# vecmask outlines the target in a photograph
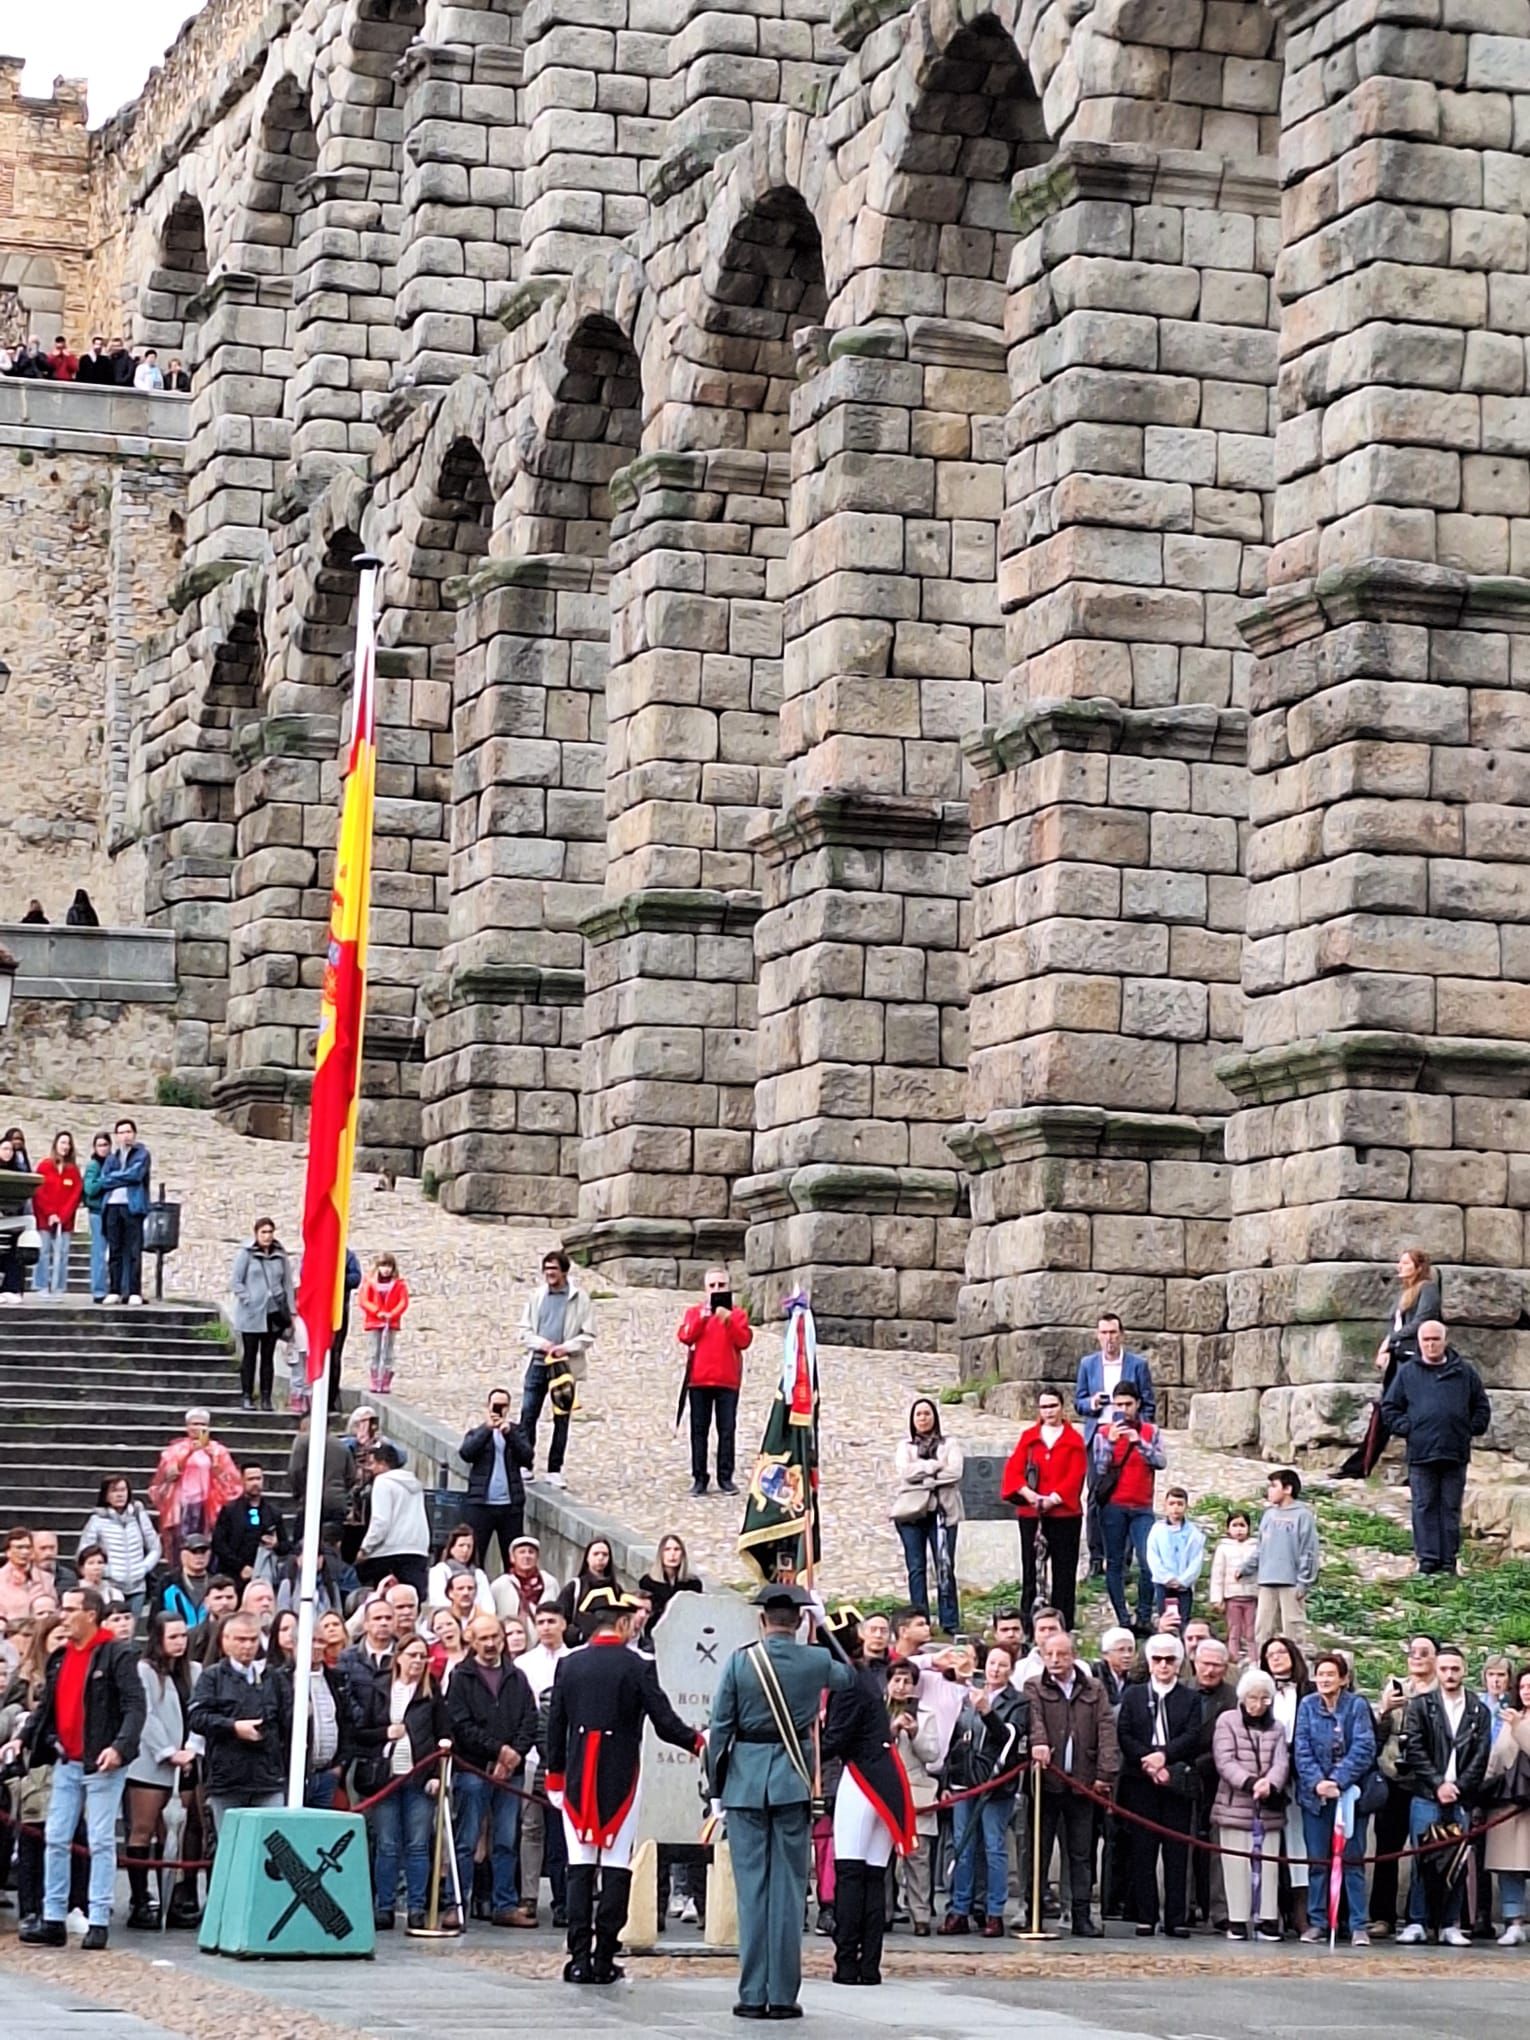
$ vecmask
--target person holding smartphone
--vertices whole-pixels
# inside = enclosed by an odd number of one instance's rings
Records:
[[[737,1409],[742,1380],[743,1355],[753,1338],[747,1310],[735,1304],[727,1269],[718,1266],[705,1273],[703,1301],[687,1310],[676,1335],[688,1354],[685,1380],[681,1394],[681,1409],[689,1400],[693,1497],[706,1494],[709,1484],[709,1437],[715,1419],[717,1488],[727,1496],[738,1493],[734,1480]]]

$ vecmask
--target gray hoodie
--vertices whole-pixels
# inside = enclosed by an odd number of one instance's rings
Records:
[[[363,1557],[382,1558],[404,1555],[428,1557],[430,1545],[429,1527],[422,1485],[411,1469],[390,1470],[374,1479],[371,1494],[371,1516],[360,1548]]]
[[[1259,1551],[1257,1580],[1260,1587],[1295,1587],[1308,1590],[1316,1583],[1320,1565],[1320,1545],[1315,1515],[1308,1505],[1298,1500],[1278,1507],[1266,1507],[1258,1526]]]

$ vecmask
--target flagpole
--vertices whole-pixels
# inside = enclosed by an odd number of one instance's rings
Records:
[[[290,1810],[303,1807],[306,1790],[311,1663],[316,1619],[317,1578],[333,1344],[343,1304],[350,1189],[354,1160],[356,1115],[359,1098],[360,1043],[364,1017],[366,929],[371,861],[371,810],[365,817],[363,886],[359,903],[360,1002],[354,1016],[356,1071],[347,1132],[340,1140],[334,1194],[342,1219],[338,1240],[336,1277],[318,1375],[310,1374],[309,1451],[306,1476],[287,1797]],[[359,571],[353,691],[352,760],[356,759],[358,734],[371,743],[375,706],[375,620],[377,577],[383,563],[375,555],[361,554],[355,563]],[[336,926],[332,919],[330,932],[332,949]]]

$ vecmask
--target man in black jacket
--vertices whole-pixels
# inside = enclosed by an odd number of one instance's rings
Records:
[[[1227,1646],[1218,1639],[1207,1636],[1196,1650],[1191,1686],[1200,1707],[1200,1726],[1195,1761],[1201,1791],[1194,1807],[1194,1834],[1207,1841],[1211,1839],[1211,1811],[1219,1780],[1213,1754],[1213,1740],[1217,1719],[1238,1706],[1235,1685],[1228,1680],[1229,1655]],[[1193,1852],[1192,1870],[1196,1909],[1200,1917],[1220,1933],[1229,1923],[1220,1856],[1200,1848]]]
[[[1187,1836],[1191,1833],[1197,1775],[1194,1767],[1201,1733],[1201,1703],[1195,1690],[1178,1682],[1184,1651],[1176,1638],[1160,1634],[1149,1638],[1146,1649],[1149,1677],[1145,1684],[1127,1687],[1116,1721],[1121,1760],[1119,1798],[1123,1811],[1139,1814]],[[1147,1829],[1129,1822],[1138,1936],[1152,1937],[1159,1917],[1158,1862],[1162,1853],[1164,1884],[1164,1933],[1171,1938],[1186,1938],[1187,1843],[1166,1841]]]
[[[235,1578],[242,1585],[252,1578],[262,1544],[275,1556],[284,1556],[289,1548],[281,1513],[263,1491],[263,1468],[255,1461],[246,1461],[242,1469],[244,1493],[225,1504],[217,1516],[212,1537],[212,1563],[214,1571]]]
[[[498,1789],[494,1781],[518,1783],[537,1734],[537,1710],[528,1680],[505,1655],[505,1630],[499,1616],[481,1612],[472,1622],[468,1639],[472,1654],[455,1669],[446,1697],[456,1757],[461,1761],[455,1775],[453,1809],[460,1886],[465,1904],[472,1889],[474,1850],[486,1811],[491,1814],[492,1923],[501,1926],[519,1926],[519,1801],[514,1792]]]
[[[82,1945],[88,1950],[106,1949],[117,1874],[116,1824],[128,1766],[137,1754],[147,1705],[134,1651],[101,1627],[106,1600],[95,1588],[77,1585],[67,1590],[61,1600],[61,1624],[67,1641],[49,1660],[44,1691],[25,1735],[30,1763],[54,1765],[46,1827],[43,1913],[39,1922],[21,1929],[20,1938],[30,1944],[65,1946],[73,1840],[83,1812],[90,1854],[89,1925]]]
[[[291,1683],[285,1671],[261,1671],[256,1662],[261,1644],[260,1624],[254,1616],[236,1612],[224,1622],[220,1639],[224,1655],[219,1662],[206,1668],[193,1689],[187,1724],[206,1744],[206,1803],[215,1838],[226,1812],[238,1808],[270,1808],[283,1804],[291,1733]]]
[[[1492,1741],[1492,1723],[1485,1704],[1465,1686],[1465,1656],[1455,1645],[1443,1645],[1436,1654],[1436,1686],[1409,1699],[1403,1718],[1402,1763],[1411,1792],[1409,1844],[1416,1847],[1426,1830],[1437,1823],[1464,1829],[1466,1812],[1481,1795]],[[1428,1918],[1428,1938],[1438,1936],[1451,1946],[1468,1946],[1471,1938],[1459,1921],[1466,1880],[1449,1887],[1444,1876],[1446,1853],[1419,1858]],[[1427,1928],[1413,1920],[1398,1933],[1399,1944],[1424,1941]]]
[[[338,1661],[351,1695],[353,1740],[357,1756],[353,1784],[358,1796],[367,1796],[386,1782],[387,1770],[385,1755],[390,1721],[390,1699],[397,1628],[393,1606],[383,1595],[375,1595],[363,1605],[361,1640],[343,1650]]]
[[[561,1809],[569,1861],[567,1876],[568,1960],[563,1973],[566,1983],[606,1985],[621,1979],[614,1957],[628,1913],[644,1722],[651,1721],[660,1740],[699,1756],[706,1746],[703,1736],[677,1715],[660,1686],[654,1661],[629,1648],[634,1601],[614,1588],[601,1586],[586,1593],[577,1610],[590,1642],[561,1662],[554,1675],[544,1749],[549,1803]],[[461,1668],[449,1689],[454,1696]]]
[[[487,1571],[490,1541],[499,1535],[502,1572],[510,1568],[510,1545],[523,1531],[525,1501],[522,1469],[533,1466],[535,1446],[520,1425],[512,1420],[510,1390],[501,1387],[490,1390],[487,1400],[487,1421],[466,1432],[458,1453],[470,1470],[463,1517],[475,1531],[477,1563]]]
[[[1433,1319],[1418,1326],[1418,1359],[1399,1366],[1382,1400],[1382,1421],[1387,1433],[1406,1439],[1417,1570],[1420,1574],[1456,1573],[1459,1552],[1461,1511],[1473,1440],[1486,1434],[1491,1421],[1491,1405],[1478,1372],[1449,1344],[1445,1325]]]

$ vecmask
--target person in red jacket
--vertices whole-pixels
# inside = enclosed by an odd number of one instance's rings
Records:
[[[1082,1432],[1065,1420],[1062,1395],[1044,1387],[1038,1397],[1038,1421],[1023,1432],[1006,1466],[1001,1484],[1001,1497],[1017,1509],[1022,1558],[1022,1616],[1028,1640],[1032,1635],[1032,1610],[1042,1601],[1056,1607],[1068,1632],[1074,1628],[1077,1576],[1087,1461]],[[1042,1529],[1050,1571],[1050,1591],[1043,1595],[1038,1587],[1037,1530]]]
[[[376,1261],[372,1271],[362,1283],[357,1298],[357,1305],[362,1314],[368,1357],[370,1391],[377,1394],[390,1393],[394,1374],[397,1335],[410,1302],[409,1291],[392,1254],[383,1254]]]
[[[56,1135],[50,1154],[42,1160],[38,1172],[41,1180],[33,1199],[34,1222],[40,1237],[40,1251],[34,1275],[35,1291],[62,1294],[67,1288],[69,1248],[75,1220],[83,1195],[83,1174],[77,1159],[72,1135],[65,1130]]]
[[[733,1304],[728,1270],[714,1267],[705,1275],[705,1300],[687,1311],[678,1329],[678,1340],[689,1350],[681,1407],[689,1397],[693,1496],[708,1492],[708,1440],[715,1414],[717,1437],[716,1463],[718,1491],[729,1496],[739,1492],[734,1481],[736,1418],[742,1378],[742,1355],[753,1340],[747,1311]]]
[[[1147,1558],[1147,1540],[1153,1525],[1156,1472],[1166,1464],[1165,1446],[1157,1426],[1141,1417],[1141,1398],[1135,1387],[1122,1380],[1113,1391],[1109,1413],[1099,1422],[1091,1448],[1095,1466],[1095,1494],[1100,1506],[1106,1553],[1106,1585],[1118,1622],[1124,1627],[1131,1626],[1125,1591],[1125,1565],[1128,1548],[1135,1555],[1138,1579],[1138,1636],[1152,1635],[1152,1583]]]

